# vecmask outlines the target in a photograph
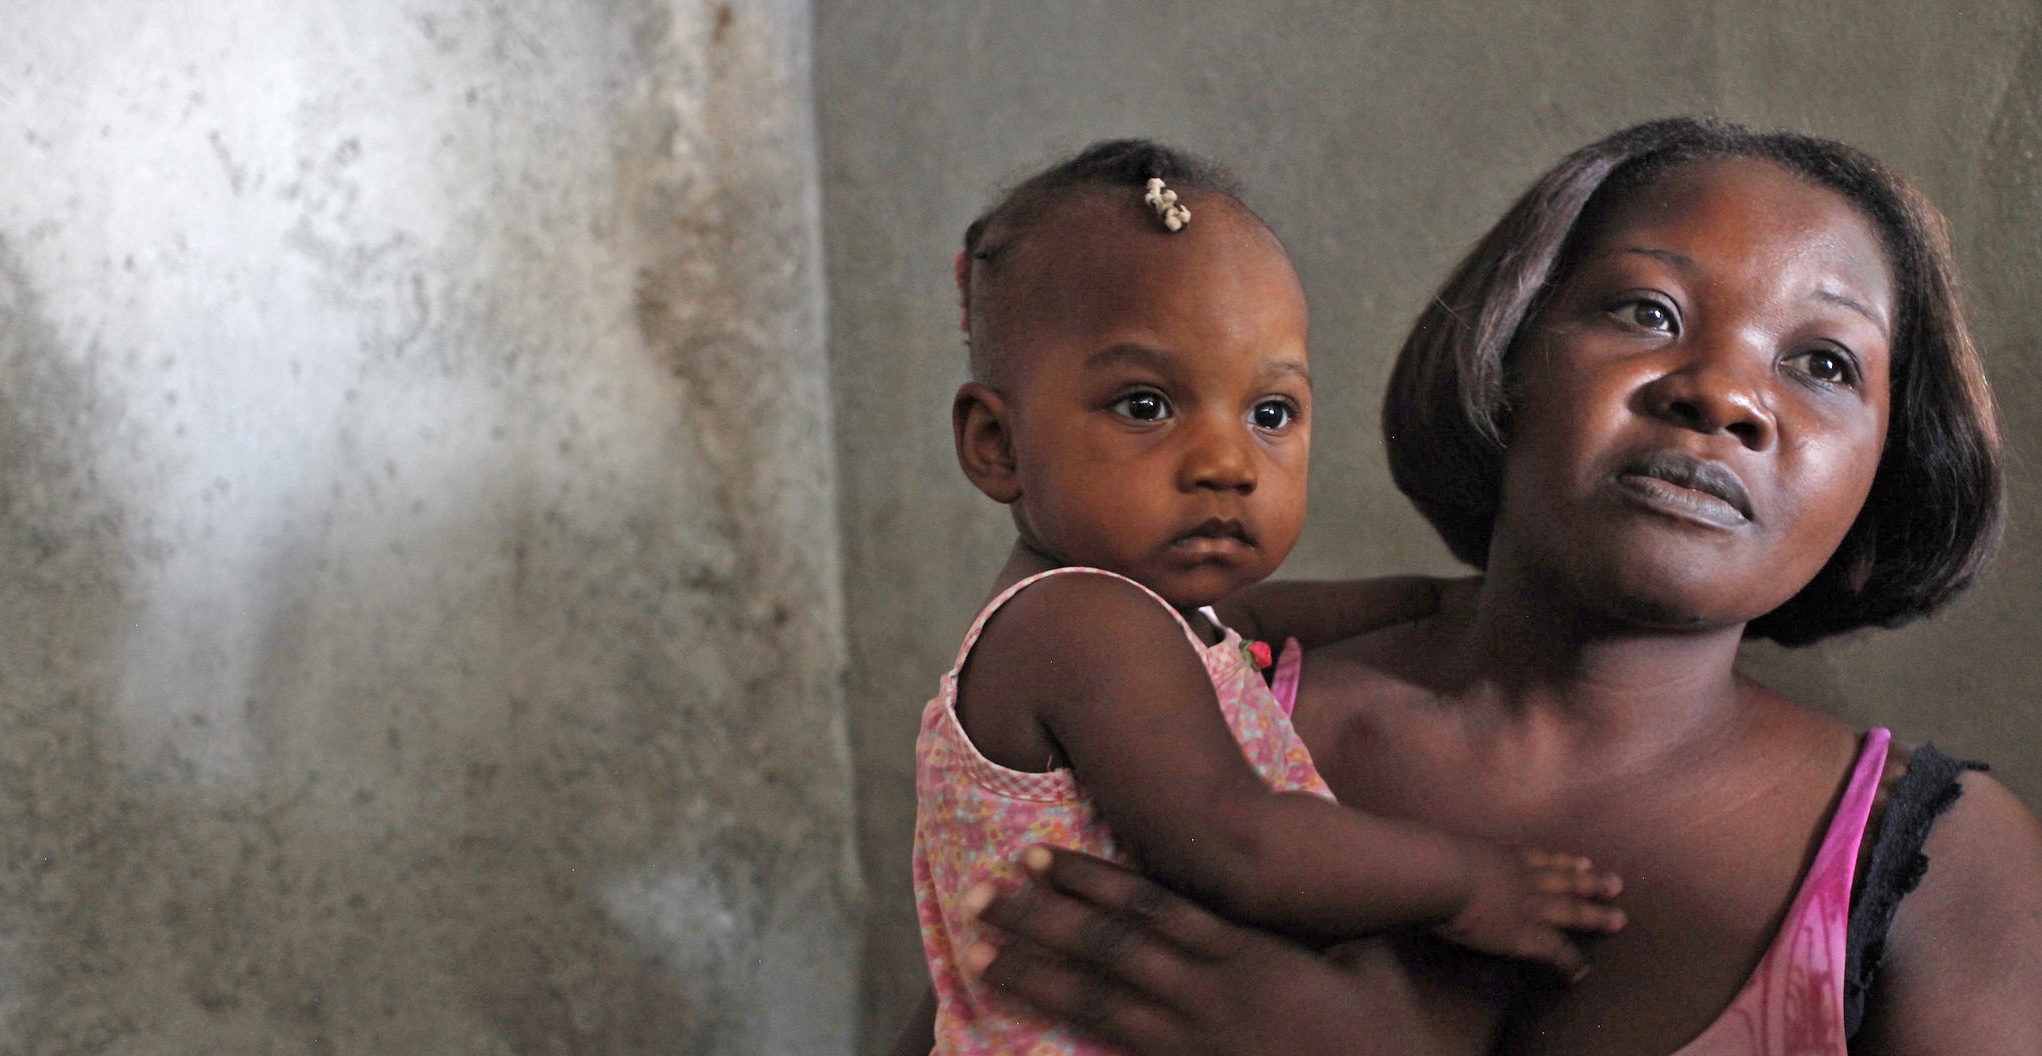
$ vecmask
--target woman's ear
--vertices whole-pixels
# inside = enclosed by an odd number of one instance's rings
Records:
[[[1009,406],[1001,394],[975,380],[961,386],[953,401],[952,413],[955,448],[960,467],[971,482],[987,496],[1003,504],[1010,504],[1020,498],[1021,490],[1008,419]]]

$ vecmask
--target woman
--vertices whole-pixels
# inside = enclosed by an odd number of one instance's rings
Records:
[[[1044,882],[995,898],[983,917],[1010,933],[986,977],[1045,1009],[1140,1052],[1251,1052],[1766,1053],[1850,1052],[2042,1052],[2042,826],[2004,788],[1937,755],[1849,729],[1733,672],[1738,642],[1749,633],[1791,644],[1928,614],[1970,583],[1996,543],[2001,498],[1996,423],[1959,307],[1939,216],[1878,163],[1836,143],[1679,118],[1624,130],[1571,156],[1540,180],[1460,265],[1408,338],[1386,399],[1385,427],[1396,481],[1479,578],[1443,588],[1435,614],[1315,651],[1306,659],[1295,723],[1341,801],[1473,835],[1581,851],[1625,878],[1629,928],[1594,945],[1595,972],[1573,987],[1466,960],[1420,939],[1393,936],[1346,954],[1348,974],[1281,940],[1229,925],[1105,863],[1059,854]]]

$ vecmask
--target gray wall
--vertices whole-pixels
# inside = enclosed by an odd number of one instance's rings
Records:
[[[6,1],[0,15],[0,651],[0,1053],[816,1053],[881,1048],[924,978],[906,885],[913,723],[1010,537],[1005,518],[953,469],[945,408],[963,369],[947,263],[963,224],[1005,180],[1100,135],[1159,135],[1234,163],[1296,254],[1314,304],[1320,420],[1313,521],[1289,575],[1453,569],[1387,480],[1374,431],[1381,379],[1403,327],[1444,269],[1539,169],[1621,122],[1698,109],[1850,139],[1910,172],[1950,214],[2015,448],[2015,526],[1993,579],[1939,621],[1793,654],[1754,649],[1750,667],[1848,718],[1990,757],[2019,793],[2042,801],[2037,534],[2042,334],[2042,5],[2018,4],[1487,3],[814,1],[792,0],[366,0]]]
[[[948,262],[964,225],[1000,185],[1049,157],[1105,135],[1153,135],[1215,155],[1246,175],[1254,201],[1292,246],[1312,301],[1318,406],[1312,521],[1286,575],[1451,571],[1453,563],[1389,483],[1376,435],[1381,384],[1405,326],[1449,265],[1535,175],[1566,151],[1629,121],[1693,110],[1831,135],[1863,146],[1914,177],[1949,215],[2014,448],[2014,527],[1992,579],[1935,622],[1791,654],[1753,649],[1750,669],[1846,717],[1992,759],[2000,776],[2032,803],[2042,802],[2042,714],[2038,714],[2042,548],[2035,467],[2042,456],[2042,176],[2042,7],[2032,0],[1971,3],[1579,0],[1563,4],[1282,0],[1253,3],[999,3],[988,0],[816,0],[819,96],[851,659],[850,699],[863,857],[875,911],[866,962],[865,1051],[878,1051],[924,983],[908,888],[912,741],[917,717],[1012,536],[1003,511],[976,494],[953,468],[946,405],[963,372]]]
[[[676,0],[366,0],[321,4],[266,0],[9,0],[0,19],[0,754],[0,1051],[12,1053],[843,1053],[850,1047],[859,900],[840,686],[843,652],[806,3]]]

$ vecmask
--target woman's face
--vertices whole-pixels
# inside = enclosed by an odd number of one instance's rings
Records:
[[[1572,601],[1628,623],[1673,628],[1739,625],[1780,605],[1809,582],[1830,557],[1862,507],[1879,463],[1886,430],[1894,281],[1876,229],[1848,200],[1768,161],[1735,158],[1690,163],[1620,197],[1594,224],[1579,263],[1529,329],[1511,367],[1513,420],[1488,570],[1573,593]]]

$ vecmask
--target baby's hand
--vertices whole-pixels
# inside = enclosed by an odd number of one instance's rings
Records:
[[[1473,893],[1463,910],[1437,930],[1444,938],[1480,951],[1550,964],[1571,981],[1586,975],[1586,957],[1567,932],[1615,933],[1625,925],[1624,911],[1607,903],[1621,891],[1621,880],[1615,874],[1594,868],[1586,857],[1483,845],[1470,854],[1474,865]]]

